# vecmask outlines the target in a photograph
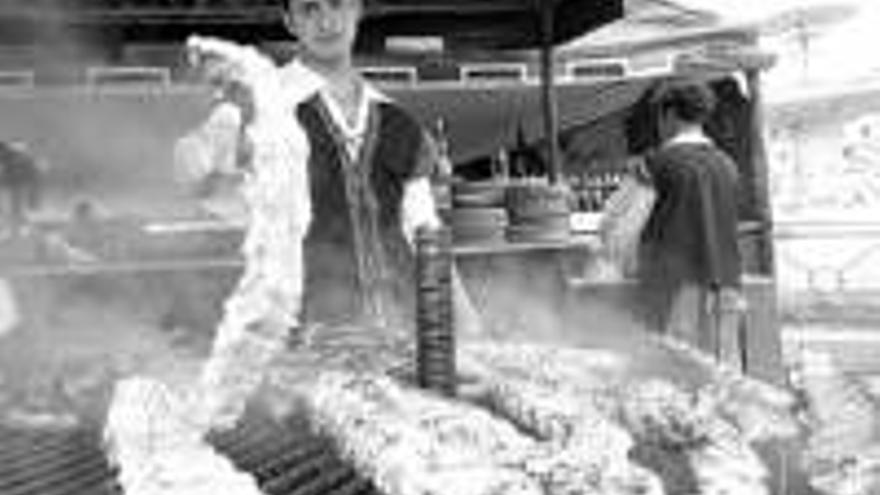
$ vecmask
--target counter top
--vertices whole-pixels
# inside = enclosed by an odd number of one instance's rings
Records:
[[[599,249],[599,239],[597,233],[584,232],[572,234],[569,238],[552,241],[538,241],[522,242],[494,241],[483,243],[473,242],[458,244],[453,247],[453,253],[457,256],[470,256],[515,253],[533,251],[545,251],[575,249],[590,250]]]
[[[0,276],[11,277],[81,275],[148,272],[166,272],[186,270],[195,271],[221,269],[240,269],[243,264],[243,259],[237,256],[200,256],[193,255],[162,258],[82,261],[62,259],[19,263],[0,263]],[[590,250],[597,246],[598,239],[591,235],[577,235],[565,241],[545,242],[510,242],[470,243],[453,246],[453,255],[462,257],[501,254],[511,254],[535,251],[548,251],[574,249]]]
[[[121,249],[115,247],[107,254],[98,251],[92,259],[65,255],[63,247],[60,251],[44,241],[50,237],[28,240],[0,255],[0,277],[53,276],[126,273],[240,269],[244,262],[237,252],[238,238],[235,233],[242,231],[231,226],[208,222],[186,224],[170,223],[166,224],[148,223],[129,227],[116,240],[116,244],[126,245]],[[599,247],[600,240],[595,229],[573,232],[567,239],[521,242],[495,241],[458,243],[452,248],[455,257],[472,257],[513,254],[530,252],[575,250],[585,252],[595,252]],[[48,257],[39,253],[49,252]]]

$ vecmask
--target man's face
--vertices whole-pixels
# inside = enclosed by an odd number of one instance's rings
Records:
[[[361,0],[289,0],[287,16],[288,27],[299,40],[303,50],[312,56],[320,60],[332,61],[349,55],[354,44],[357,33],[357,25],[362,14],[362,5]]]

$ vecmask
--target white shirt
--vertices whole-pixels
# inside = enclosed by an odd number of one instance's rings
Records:
[[[712,144],[711,139],[699,128],[689,128],[683,130],[672,137],[664,143],[664,146],[668,146],[678,144]]]
[[[324,87],[318,93],[327,107],[329,115],[339,130],[345,142],[346,151],[350,159],[356,160],[365,139],[369,124],[370,110],[374,103],[392,101],[388,97],[369,84],[363,83],[362,92],[356,113],[355,121],[352,126],[345,117],[345,113],[337,102]]]

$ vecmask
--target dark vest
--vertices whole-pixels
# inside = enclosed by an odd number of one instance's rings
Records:
[[[419,174],[423,135],[416,121],[393,103],[374,103],[370,111],[370,123],[357,160],[351,160],[345,150],[342,136],[320,97],[316,96],[298,106],[297,115],[308,136],[311,149],[309,168],[313,219],[305,241],[305,272],[304,321],[308,323],[341,324],[349,323],[396,324],[412,320],[414,312],[413,252],[401,232],[401,205],[405,182]]]
[[[714,288],[738,286],[740,282],[741,264],[737,235],[738,213],[738,177],[735,162],[717,146],[706,144],[679,144],[663,148],[648,156],[646,163],[652,175],[658,194],[657,201],[642,234],[641,241],[642,260],[640,264],[644,276],[652,282],[673,287],[682,282],[691,282]]]

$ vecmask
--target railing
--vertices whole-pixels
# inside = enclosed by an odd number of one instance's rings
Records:
[[[5,70],[0,72],[0,89],[30,89],[34,87],[35,76],[33,70]]]
[[[171,83],[171,77],[170,70],[165,67],[89,67],[86,72],[86,83],[90,88],[125,85],[168,87]]]
[[[525,63],[480,63],[478,64],[462,64],[460,68],[460,77],[462,82],[467,83],[486,83],[490,84],[495,83],[524,83],[527,78],[527,67]]]
[[[629,74],[628,61],[624,59],[612,58],[614,59],[596,59],[574,60],[570,61],[565,64],[565,76],[570,80],[599,80],[623,78]]]
[[[377,85],[412,85],[417,83],[418,79],[417,72],[415,67],[405,66],[380,66],[376,67],[363,67],[358,69],[363,77]]]
[[[799,274],[803,275],[805,284],[802,288],[815,295],[838,293],[856,289],[856,281],[860,278],[865,279],[871,268],[866,264],[873,255],[880,254],[880,222],[832,222],[803,221],[780,223],[774,228],[774,236],[777,246],[777,254],[780,276],[786,276],[790,278]],[[824,256],[811,251],[809,246],[789,250],[783,248],[787,243],[810,242],[820,243],[847,243],[840,249],[829,249],[830,255]]]

